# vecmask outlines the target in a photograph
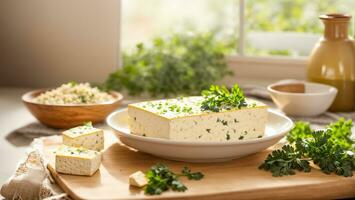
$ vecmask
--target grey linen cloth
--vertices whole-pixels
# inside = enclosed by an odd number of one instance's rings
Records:
[[[46,168],[46,164],[41,151],[41,138],[36,139],[35,138],[61,134],[60,133],[64,130],[53,129],[36,122],[37,123],[32,123],[16,130],[15,132],[20,135],[29,139],[35,139],[29,150],[30,152],[25,160],[20,162],[15,174],[9,178],[8,182],[3,185],[1,189],[1,194],[8,199],[20,199],[25,200],[30,199],[59,200],[70,199],[52,180]],[[336,113],[326,112],[321,115],[314,117],[290,117],[295,121],[301,120],[310,122],[312,125],[321,126],[335,121],[342,117],[349,119],[355,120],[355,112],[345,113]],[[259,100],[272,107],[275,107],[265,87],[263,87],[252,85],[242,85],[241,87],[244,91],[245,95]],[[96,124],[95,126],[103,128],[107,128],[107,125],[103,124]],[[283,144],[281,140],[280,145]]]

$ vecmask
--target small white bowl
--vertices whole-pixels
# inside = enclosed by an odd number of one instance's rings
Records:
[[[285,113],[289,115],[296,116],[301,116],[306,117],[319,115],[323,113],[330,107],[334,100],[336,96],[337,92],[337,88],[327,85],[318,83],[302,82],[297,83],[303,83],[305,87],[305,93],[296,93],[280,91],[273,88],[276,86],[282,86],[287,85],[293,83],[288,83],[278,82],[268,86],[267,89],[270,94],[272,99],[279,109],[280,109]]]

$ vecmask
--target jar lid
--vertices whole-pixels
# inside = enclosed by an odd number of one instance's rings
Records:
[[[319,18],[323,20],[329,20],[342,21],[346,21],[350,20],[352,16],[348,14],[338,13],[330,13],[332,14],[328,14],[320,15]]]

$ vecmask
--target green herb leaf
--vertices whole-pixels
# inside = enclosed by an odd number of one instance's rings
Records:
[[[355,141],[352,137],[351,139],[352,134],[351,130],[352,126],[352,121],[350,120],[345,120],[344,118],[340,118],[337,122],[333,123],[330,124],[327,128],[329,131],[330,136],[331,134],[330,141],[332,143],[338,145],[342,148],[354,151],[355,149],[355,145],[354,147]]]
[[[311,127],[310,129],[310,124],[306,122],[300,121],[295,123],[295,127],[290,131],[286,138],[290,143],[291,144],[295,142],[299,139],[309,138],[311,136],[312,132]]]
[[[174,191],[182,192],[187,190],[187,187],[179,180],[179,176],[185,176],[190,180],[199,180],[203,178],[203,173],[199,172],[192,173],[190,169],[186,167],[184,167],[182,171],[182,175],[178,175],[172,172],[166,165],[159,163],[153,166],[152,166],[150,170],[146,173],[146,178],[148,179],[148,183],[146,187],[145,188],[145,193],[151,195],[158,195],[165,191],[169,190],[170,189]]]
[[[202,91],[202,96],[204,97],[204,101],[202,102],[201,109],[204,110],[209,110],[214,112],[218,112],[221,110],[229,110],[235,108],[239,108],[248,106],[247,105],[245,99],[245,97],[242,91],[237,84],[235,84],[230,91],[224,86],[221,86],[211,85],[209,90],[206,90]]]
[[[343,148],[345,149],[354,151],[354,147],[355,141],[351,137],[352,120],[345,120],[344,118],[340,118],[337,122],[332,123],[327,126],[326,128],[330,133],[330,135],[329,142],[333,144],[334,145],[339,145]],[[295,126],[290,132],[287,136],[287,139],[290,143],[291,144],[295,143],[298,139],[302,139],[313,138],[312,132],[313,133],[314,132],[311,128],[309,123],[300,121],[295,123]]]
[[[182,170],[182,175],[186,176],[189,180],[199,180],[203,178],[204,176],[205,175],[200,172],[191,172],[191,171],[186,165]]]
[[[295,174],[295,170],[303,171],[306,172],[310,172],[311,168],[310,169],[309,161],[306,159],[302,159],[302,154],[299,152],[293,147],[289,145],[284,145],[281,150],[276,150],[271,153],[266,159],[263,164],[259,166],[259,169],[263,169],[271,172],[273,176],[276,176],[291,175]]]
[[[93,127],[93,125],[91,121],[90,121],[83,123],[83,126]]]
[[[341,143],[334,143],[333,131],[329,129],[324,131],[325,130],[316,131],[312,132],[312,137],[305,139],[298,139],[296,142],[296,146],[299,152],[313,160],[314,164],[318,165],[323,172],[327,174],[334,173],[343,176],[351,176],[353,175],[352,171],[355,170],[355,158],[353,153],[344,148],[342,140]]]
[[[160,194],[165,191],[169,189],[169,188],[176,189],[179,188],[178,192],[179,191],[182,191],[183,185],[177,186],[178,185],[177,181],[179,181],[177,175],[172,172],[171,172],[169,168],[163,164],[159,163],[155,165],[151,167],[151,168],[146,174],[147,180],[148,178],[148,183],[146,187],[145,188],[145,193],[148,194],[153,195]],[[173,181],[174,183],[174,188],[173,187]]]

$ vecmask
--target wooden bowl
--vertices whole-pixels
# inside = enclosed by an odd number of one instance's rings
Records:
[[[22,100],[30,112],[42,123],[47,126],[55,128],[69,128],[77,126],[90,121],[93,123],[102,122],[110,113],[118,108],[121,104],[123,97],[120,93],[116,92],[108,92],[115,97],[115,100],[96,104],[80,104],[52,105],[43,104],[34,102],[34,98],[47,90],[36,90],[27,93],[22,96]]]

